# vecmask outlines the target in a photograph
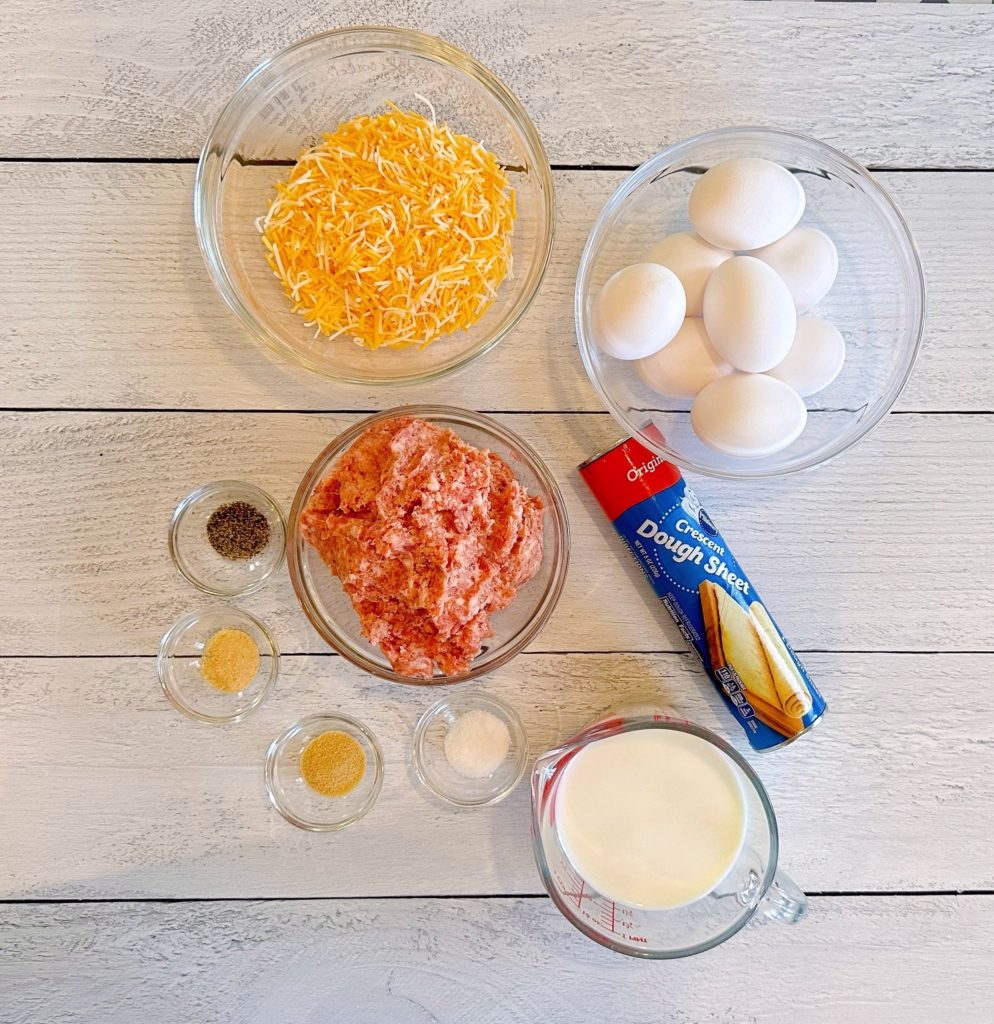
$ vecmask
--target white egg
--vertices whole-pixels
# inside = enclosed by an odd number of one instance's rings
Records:
[[[698,394],[691,408],[691,425],[702,442],[720,452],[742,458],[760,458],[784,449],[800,435],[806,423],[807,412],[804,402],[794,390],[781,381],[764,374],[735,373],[712,381]]]
[[[797,318],[793,299],[787,287],[777,273],[765,263],[750,256],[738,256],[725,261],[712,274],[704,291],[703,318],[711,343],[720,356],[739,370],[756,373],[764,372],[781,362],[787,354],[795,335]]]
[[[787,234],[800,220],[805,204],[805,195],[802,186],[795,176],[778,164],[759,158],[735,158],[716,164],[703,174],[692,190],[689,205],[690,220],[696,232],[708,242],[719,248],[743,251],[766,246]]]
[[[670,269],[680,280],[686,295],[686,313],[688,317],[698,317],[702,314],[704,289],[711,272],[733,254],[729,251],[715,248],[693,232],[682,232],[665,237],[645,255],[645,261],[658,263]]]
[[[840,333],[830,322],[814,317],[799,317],[794,341],[785,359],[769,371],[769,375],[786,383],[803,397],[807,397],[825,388],[834,381],[841,371],[846,358],[845,343]]]
[[[802,226],[795,228],[780,240],[749,253],[771,266],[782,278],[793,296],[798,314],[805,313],[821,301],[831,288],[838,272],[838,255],[835,245],[827,235],[816,228]]]
[[[631,265],[615,273],[605,284],[596,297],[593,312],[593,328],[596,342],[603,351],[617,359],[632,360],[647,356],[661,349],[672,340],[682,323],[685,315],[686,300],[682,284],[672,271],[656,263],[646,262]]]
[[[711,346],[702,319],[698,317],[688,317],[670,343],[661,350],[636,362],[636,370],[643,381],[658,394],[668,398],[685,399],[695,397],[706,384],[719,377],[733,372],[733,367],[722,359]]]

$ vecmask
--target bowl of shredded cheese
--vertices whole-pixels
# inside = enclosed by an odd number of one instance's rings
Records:
[[[331,379],[365,385],[422,383],[458,369],[494,347],[522,317],[537,292],[550,258],[554,226],[553,177],[538,134],[519,102],[498,79],[472,57],[437,38],[401,29],[370,27],[335,30],[303,40],[255,68],[224,107],[205,144],[197,171],[194,204],[198,237],[209,272],[224,301],[256,338],[275,352]]]

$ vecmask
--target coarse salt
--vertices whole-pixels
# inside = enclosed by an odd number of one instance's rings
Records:
[[[446,733],[444,740],[444,750],[446,758],[454,770],[464,777],[478,779],[491,775],[507,757],[511,740],[509,731],[504,721],[492,713],[481,710],[470,710],[459,716]]]

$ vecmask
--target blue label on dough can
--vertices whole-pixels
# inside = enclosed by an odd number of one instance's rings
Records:
[[[653,454],[639,442],[631,438],[580,466],[580,473],[724,699],[755,750],[766,751],[784,745],[811,728],[825,712],[825,702],[706,511],[674,465]]]

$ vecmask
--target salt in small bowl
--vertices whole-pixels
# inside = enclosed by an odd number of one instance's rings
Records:
[[[433,794],[454,805],[461,807],[480,807],[496,804],[508,796],[521,780],[527,767],[528,755],[527,735],[518,713],[503,701],[491,695],[477,691],[441,698],[422,715],[415,729],[413,752],[415,770],[420,781]],[[483,778],[469,778],[457,772],[447,759],[444,746],[447,732],[461,716],[472,710],[483,711],[496,716],[507,726],[511,744],[503,761],[491,774]]]

